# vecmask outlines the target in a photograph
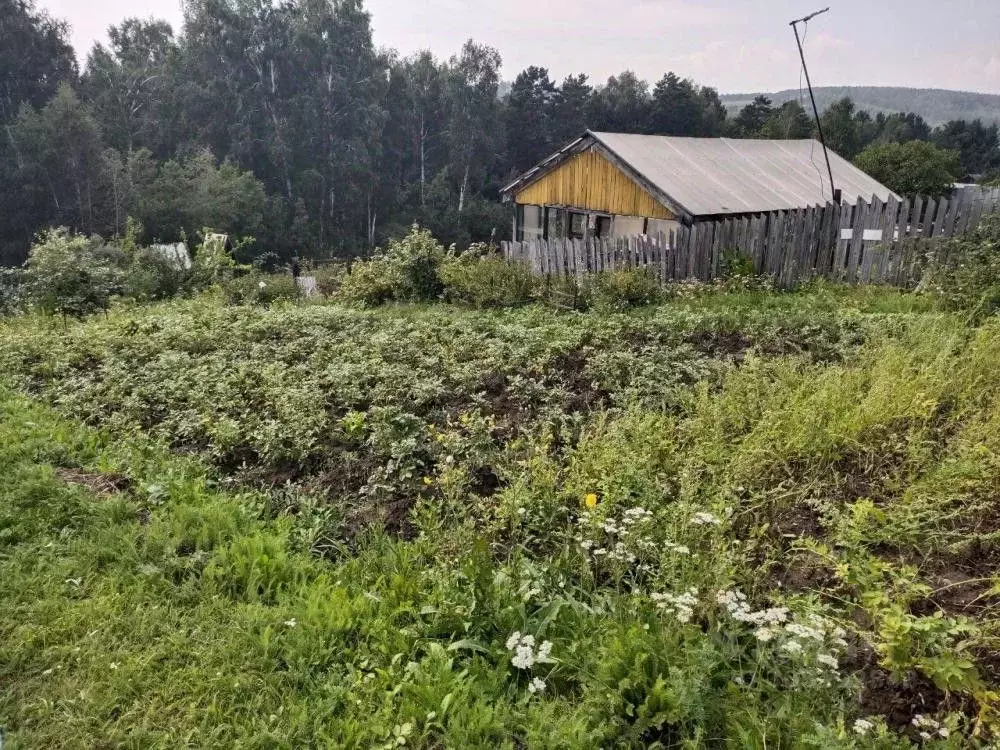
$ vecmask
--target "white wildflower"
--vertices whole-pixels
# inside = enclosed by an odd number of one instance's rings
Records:
[[[791,640],[782,645],[781,649],[791,655],[797,655],[802,653],[803,649],[801,644],[797,641]]]
[[[928,741],[932,739],[932,735],[929,733],[925,731],[920,731],[919,735],[923,740]]]
[[[673,613],[677,620],[682,623],[689,623],[693,616],[693,608],[698,602],[699,589],[692,587],[687,591],[678,595],[666,593],[657,593],[651,594],[651,599],[656,602],[660,609]]]
[[[721,525],[721,520],[712,514],[707,512],[696,512],[691,520],[691,523],[697,525]]]
[[[264,281],[260,281],[258,285],[258,286],[260,289],[264,289],[268,286],[267,285]]]
[[[838,660],[832,655],[823,653],[817,656],[817,661],[829,667],[834,670],[838,670],[839,666]]]
[[[535,659],[532,647],[527,645],[520,645],[515,648],[515,653],[511,660],[512,665],[518,669],[525,670],[529,669],[535,664]]]
[[[536,677],[529,683],[528,688],[529,692],[533,693],[539,693],[544,692],[546,685],[544,681],[537,677]]]
[[[512,652],[511,664],[518,669],[527,670],[539,662],[546,662],[551,661],[550,654],[553,645],[547,641],[543,642],[536,656],[535,649],[535,637],[529,634],[523,636],[519,631],[512,634],[506,642],[507,649]]]
[[[773,640],[776,634],[774,630],[764,627],[762,627],[755,631],[755,636],[759,642],[765,643]]]
[[[540,646],[538,650],[537,659],[538,662],[543,663],[552,662],[550,656],[553,644],[549,641],[544,641]]]
[[[863,736],[865,735],[874,728],[874,723],[865,719],[857,719],[853,725],[853,729],[856,734]]]
[[[290,618],[292,619],[287,620],[283,623],[286,627],[293,628],[297,626],[297,622],[295,618]]]

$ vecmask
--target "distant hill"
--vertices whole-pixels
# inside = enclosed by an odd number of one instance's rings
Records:
[[[871,112],[913,112],[920,115],[932,126],[956,119],[981,119],[987,122],[1000,122],[1000,95],[936,89],[924,89],[897,87],[821,87],[814,89],[820,113],[833,102],[846,96],[851,98],[859,109],[865,109]],[[749,103],[758,94],[727,94],[720,97],[729,110],[737,110]],[[799,98],[800,90],[794,89],[767,94],[776,105]],[[808,91],[803,89],[802,93],[804,106],[809,110]]]

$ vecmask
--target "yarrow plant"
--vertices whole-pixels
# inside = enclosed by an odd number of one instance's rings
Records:
[[[601,563],[617,565],[620,572],[623,567],[649,574],[653,572],[653,563],[662,551],[682,555],[692,553],[687,546],[657,539],[652,512],[642,507],[634,507],[624,510],[621,514],[602,516],[585,510],[577,520],[580,530],[576,537],[580,547],[596,565]]]
[[[807,673],[824,683],[829,682],[831,678],[839,677],[839,654],[849,645],[845,639],[846,631],[816,614],[808,614],[803,621],[786,607],[773,607],[757,610],[751,608],[745,594],[736,589],[717,592],[716,601],[733,620],[754,627],[753,635],[759,644],[772,644],[778,654],[799,664],[812,667]]]
[[[691,586],[687,591],[677,595],[668,593],[654,593],[649,596],[656,603],[658,608],[673,614],[680,623],[684,624],[689,623],[693,616],[694,608],[698,603],[699,589]]]
[[[535,637],[529,634],[522,635],[519,631],[515,631],[507,640],[506,645],[508,651],[512,652],[511,663],[515,668],[522,670],[529,670],[536,664],[552,663],[550,656],[553,644],[549,641],[544,641],[535,649]]]
[[[875,725],[871,720],[860,718],[853,723],[853,731],[860,736],[864,736],[874,729]]]
[[[523,634],[519,631],[515,631],[506,641],[506,648],[512,654],[511,663],[517,670],[529,671],[538,664],[547,664],[555,662],[551,657],[551,652],[553,645],[550,641],[544,641],[535,649],[536,640],[532,634]],[[528,685],[528,691],[532,694],[544,693],[546,686],[545,680],[537,676],[533,676]]]
[[[936,736],[947,739],[950,735],[950,730],[939,722],[922,714],[916,714],[911,721],[911,725],[917,729],[919,737],[924,741],[929,741]]]

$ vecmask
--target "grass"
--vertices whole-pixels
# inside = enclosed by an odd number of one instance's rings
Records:
[[[677,300],[633,314],[559,313],[540,308],[484,313],[441,305],[355,310],[327,304],[226,307],[213,295],[145,307],[123,307],[79,325],[25,317],[0,326],[0,365],[10,381],[0,392],[0,584],[0,722],[7,747],[800,747],[986,746],[998,725],[1000,678],[1000,524],[996,524],[1000,463],[1000,325],[994,318],[975,328],[916,295],[826,285],[794,293],[717,294]]]

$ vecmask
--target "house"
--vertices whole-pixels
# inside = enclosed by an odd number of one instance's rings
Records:
[[[503,188],[501,194],[504,202],[515,203],[514,240],[604,237],[655,234],[702,221],[823,205],[833,198],[821,144],[813,140],[764,140],[636,135],[590,131]],[[861,197],[870,201],[873,195],[884,201],[893,195],[890,190],[832,151],[829,155],[836,188],[842,192],[843,202],[853,204]]]

